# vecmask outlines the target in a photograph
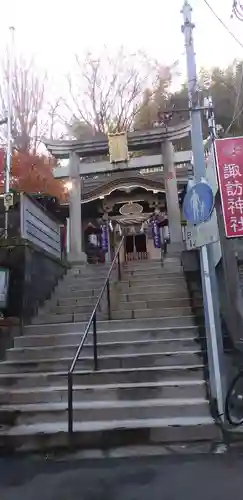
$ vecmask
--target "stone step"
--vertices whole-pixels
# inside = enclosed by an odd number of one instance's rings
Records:
[[[122,280],[121,284],[127,286],[125,285],[133,286],[142,285],[149,280],[149,284],[153,285],[153,283],[157,285],[161,283],[163,286],[178,285],[181,283],[185,283],[185,279],[183,275],[179,274],[174,274],[170,274],[152,275],[149,277],[136,276],[136,275],[129,277],[124,274]],[[73,284],[66,284],[64,280],[58,284],[55,290],[56,295],[65,293],[68,296],[74,292],[76,293],[79,292],[95,290],[100,290],[103,285],[105,280],[101,279],[94,279],[90,280],[82,280]]]
[[[156,274],[155,276],[146,277],[144,278],[141,276],[137,276],[135,275],[130,278],[126,277],[126,275],[123,276],[121,283],[124,284],[136,285],[142,284],[143,285],[148,283],[149,284],[154,284],[158,285],[160,283],[164,285],[164,286],[169,285],[185,283],[185,279],[183,275],[174,274],[167,274],[169,275],[162,274],[161,276]]]
[[[168,382],[185,381],[204,380],[204,366],[201,360],[197,360],[198,362],[193,365],[182,365],[166,366],[142,367],[126,369],[121,368],[116,369],[93,371],[80,371],[76,368],[73,374],[73,383],[77,385],[103,385],[113,383],[113,384],[132,383]],[[67,384],[67,371],[32,372],[0,373],[0,382],[1,386],[10,389],[34,389],[37,387],[47,387],[62,386]]]
[[[114,448],[114,443],[118,446],[124,447],[124,443],[129,443],[131,445],[139,443],[145,446],[153,446],[161,444],[184,443],[199,441],[208,442],[220,441],[222,438],[219,429],[215,424],[211,416],[201,417],[180,417],[151,419],[131,419],[122,421],[122,427],[120,420],[77,422],[74,423],[74,434],[75,446],[80,449],[103,449],[108,450]],[[32,452],[40,450],[45,452],[66,448],[70,446],[70,440],[67,430],[67,423],[66,418],[63,422],[53,423],[15,426],[14,428],[0,430],[0,447],[21,452]]]
[[[87,267],[82,269],[80,268],[74,268],[72,267],[67,274],[67,276],[72,276],[76,277],[83,276],[87,276],[102,275],[107,274],[110,268],[110,262],[106,264],[101,266],[91,265]]]
[[[110,263],[109,265],[103,268],[99,268],[96,266],[91,267],[84,269],[73,269],[69,271],[66,275],[66,278],[80,279],[82,277],[88,277],[101,276],[105,276],[107,275],[110,268]]]
[[[136,293],[138,294],[144,292],[146,289],[147,293],[152,293],[154,294],[166,292],[165,293],[173,291],[184,292],[188,293],[188,290],[185,282],[181,281],[180,283],[176,283],[170,284],[166,283],[166,285],[162,282],[154,284],[155,283],[151,284],[150,282],[144,283],[133,283],[129,284],[129,282],[120,284],[121,293],[124,294]]]
[[[89,283],[87,282],[95,280],[99,282],[101,281],[105,281],[106,278],[108,273],[108,269],[105,273],[101,274],[97,274],[94,272],[93,274],[87,275],[82,274],[74,276],[71,275],[65,276],[65,278],[59,282],[61,283],[59,284],[63,283],[67,284],[69,286],[75,285],[84,282]],[[111,274],[111,278],[116,279],[117,277],[117,269],[115,269]]]
[[[41,310],[41,314],[49,315],[50,314],[55,314],[59,315],[60,314],[64,315],[69,314],[87,313],[91,314],[95,305],[96,300],[89,300],[91,301],[87,304],[83,304],[82,301],[80,304],[76,303],[75,305],[68,304],[60,305],[58,304],[54,305],[50,304],[46,304],[45,308]],[[101,305],[98,306],[98,311],[102,310],[101,309]]]
[[[141,276],[141,277],[149,275],[155,276],[159,274],[161,275],[165,275],[176,274],[180,276],[183,272],[183,267],[179,264],[172,264],[170,265],[159,265],[155,267],[144,267],[132,268],[124,266],[122,269],[123,274],[127,275],[129,274],[133,276]]]
[[[122,368],[126,369],[140,367],[145,367],[182,365],[196,365],[199,363],[202,356],[201,350],[197,349],[190,349],[192,350],[177,352],[161,352],[137,354],[111,355],[99,356],[98,364],[99,370],[108,369],[113,369]],[[29,359],[25,361],[5,361],[0,364],[0,373],[40,372],[63,371],[68,370],[72,362],[73,357],[46,359],[44,357],[41,359]],[[76,370],[93,370],[93,356],[83,356],[82,354],[76,365]]]
[[[196,380],[192,381],[162,381],[156,382],[134,383],[109,384],[103,385],[99,384],[95,385],[74,385],[73,390],[73,399],[78,402],[97,401],[112,401],[133,400],[163,398],[169,399],[196,398],[206,398],[206,392],[205,384],[203,380]],[[66,385],[43,387],[34,387],[31,391],[26,388],[22,389],[0,390],[0,404],[31,404],[67,402],[68,396],[67,383]]]
[[[181,265],[181,261],[177,259],[173,260],[175,261],[163,261],[159,260],[155,261],[154,260],[136,261],[130,261],[126,263],[125,262],[123,266],[125,270],[138,271],[149,270],[158,269],[165,268],[163,269],[177,267],[182,267]]]
[[[180,307],[162,308],[160,307],[151,309],[145,308],[147,309],[122,310],[118,311],[112,311],[112,319],[116,320],[117,319],[130,319],[134,318],[136,319],[143,318],[147,319],[148,318],[154,318],[173,317],[173,316],[177,317],[188,316],[191,312],[191,308],[192,307],[188,306]],[[78,316],[80,315],[76,315],[76,317]]]
[[[44,312],[38,315],[37,317],[33,318],[32,323],[33,325],[44,324],[54,324],[74,322],[88,322],[90,318],[91,314],[91,311],[86,313],[75,313],[69,312],[71,313],[66,314],[46,313],[44,310]],[[97,312],[97,319],[101,319],[105,317],[105,313]]]
[[[86,273],[88,272],[78,273],[74,274],[70,273],[64,276],[64,281],[70,281],[71,283],[77,281],[97,279],[103,279],[103,280],[107,277],[109,270],[110,272],[110,267],[102,271],[95,269],[91,272]],[[118,268],[116,267],[111,271],[110,276],[117,277],[118,272]]]
[[[112,312],[112,321],[105,320],[106,312],[97,314],[98,358],[98,370],[94,372],[92,325],[73,375],[74,418],[75,442],[88,447],[106,442],[124,444],[124,433],[128,432],[126,441],[168,442],[189,439],[203,439],[216,433],[210,414],[204,379],[205,359],[198,340],[198,328],[195,324],[196,319],[192,313],[186,284],[178,257],[166,260],[162,269],[160,262],[130,263],[124,269],[118,310]],[[22,450],[54,448],[68,443],[67,432],[67,403],[68,399],[67,374],[85,330],[96,299],[103,285],[109,267],[91,266],[85,265],[72,269],[58,285],[50,300],[45,305],[44,312],[34,319],[35,324],[24,328],[24,336],[14,338],[14,348],[7,351],[7,361],[0,363],[0,416],[8,414],[13,423],[0,428],[0,446]],[[113,277],[117,279],[117,268]]]
[[[124,311],[127,310],[143,309],[164,308],[176,307],[185,306],[190,307],[190,301],[188,297],[181,297],[183,298],[166,299],[162,300],[142,301],[135,301],[123,302],[122,303],[119,299],[116,309]],[[40,312],[41,315],[54,314],[64,314],[92,313],[95,303],[95,299],[88,304],[84,305],[82,303],[73,305],[68,304],[62,305],[58,305],[46,304],[44,308]],[[98,311],[101,311],[101,306],[99,304]],[[195,306],[195,300],[194,303]]]
[[[81,422],[109,420],[120,420],[121,424],[123,420],[132,419],[144,420],[154,418],[196,417],[205,417],[209,416],[209,406],[204,398],[176,399],[151,399],[135,401],[104,401],[82,402],[74,402],[74,410],[73,414],[75,422]],[[7,409],[10,412],[16,413],[16,425],[30,425],[38,423],[64,422],[67,417],[67,403],[43,403],[41,404],[13,405],[8,405]],[[7,410],[6,409],[3,405],[1,411]]]
[[[126,320],[125,319],[108,321],[108,320],[99,321],[97,324],[97,328],[99,332],[110,331],[122,331],[127,330],[128,332],[131,330],[155,328],[177,328],[175,327],[185,328],[189,326],[195,326],[195,317],[191,313],[190,315],[181,317],[182,316],[163,317],[163,319],[159,318],[155,318]],[[56,323],[51,323],[44,325],[29,325],[24,327],[24,335],[35,335],[39,334],[43,335],[48,334],[71,333],[81,333],[85,331],[88,322],[78,322],[61,323],[57,325]],[[16,328],[15,331],[19,331]]]
[[[116,342],[128,340],[129,341],[140,341],[158,340],[163,339],[164,342],[168,342],[181,339],[186,341],[190,340],[197,339],[199,334],[197,326],[189,326],[185,328],[175,327],[177,328],[159,328],[126,330],[110,331],[98,331],[98,342]],[[51,346],[66,345],[70,344],[73,345],[78,345],[82,337],[82,333],[79,333],[59,333],[58,335],[54,333],[34,335],[27,335],[15,337],[14,342],[15,348],[46,346],[47,345]],[[87,338],[87,342],[92,342],[92,328]]]
[[[124,264],[124,269],[130,269],[134,270],[147,269],[160,268],[161,266],[161,261],[160,259],[158,260],[134,261],[130,261]],[[172,266],[176,265],[180,266],[181,264],[181,259],[176,257],[176,258],[168,258],[164,259],[164,263],[163,267],[171,265]]]
[[[164,262],[164,264],[160,262],[155,263],[157,264],[144,265],[130,266],[124,265],[123,268],[125,273],[146,274],[150,273],[155,273],[159,271],[166,272],[174,271],[174,269],[182,270],[183,268],[180,262],[172,262],[168,263]]]
[[[153,305],[153,308],[125,310],[115,310],[111,312],[112,320],[130,319],[149,318],[156,318],[184,316],[188,316],[192,312],[190,306],[172,307],[162,308],[159,305],[156,309]],[[42,324],[53,324],[77,322],[88,322],[90,318],[92,310],[91,308],[90,312],[82,313],[71,312],[63,314],[51,313],[46,313],[45,311],[41,314],[31,320],[33,325]],[[107,315],[107,310],[102,312],[97,311],[97,320],[104,319]]]
[[[80,291],[87,290],[89,291],[95,289],[99,289],[100,292],[105,280],[92,279],[92,280],[85,282],[87,281],[80,281],[80,283],[76,283],[71,285],[69,285],[64,282],[59,283],[57,287],[56,288],[56,293],[64,291],[68,294],[70,295],[70,293]]]
[[[54,291],[52,298],[54,300],[64,299],[67,300],[75,298],[90,297],[98,297],[102,287],[98,288],[100,287],[94,286],[96,287],[93,287],[75,290],[65,289],[65,287],[59,289]]]
[[[151,309],[179,307],[183,306],[184,307],[190,307],[190,300],[188,297],[164,299],[157,300],[137,301],[132,301],[130,296],[128,302],[123,302],[119,301],[117,309],[122,310],[131,310],[133,311],[139,309]]]
[[[160,353],[173,352],[179,352],[198,351],[198,345],[194,339],[184,340],[179,339],[172,341],[155,340],[141,341],[130,341],[119,342],[115,341],[107,343],[98,343],[97,347],[99,356],[114,355],[120,356],[134,354],[144,354],[160,352]],[[74,357],[78,347],[78,343],[74,344],[50,346],[15,348],[9,349],[7,352],[7,360],[12,361],[28,361],[28,359],[34,360],[51,359],[57,359],[70,358]],[[82,349],[82,356],[92,356],[93,351],[92,336]]]
[[[98,296],[102,288],[94,288],[79,290],[69,291],[64,288],[61,290],[55,290],[52,296],[51,302],[63,300],[66,301],[78,300],[79,299],[91,297],[98,297]],[[180,292],[189,293],[185,282],[183,280],[179,283],[169,284],[160,283],[156,284],[146,283],[146,287],[147,293],[168,293],[169,295],[177,291]],[[119,284],[122,294],[129,293],[140,293],[144,292],[144,284],[139,283],[137,284],[131,283],[131,286],[129,286],[129,282]]]
[[[103,272],[106,270],[108,271],[110,267],[110,263],[108,263],[104,262],[106,263],[92,264],[85,263],[83,264],[72,264],[72,266],[68,273],[71,274],[91,273],[96,272],[98,273]]]
[[[183,287],[175,287],[168,289],[164,289],[160,291],[154,292],[147,291],[147,287],[142,288],[139,293],[130,292],[130,288],[127,289],[127,293],[119,294],[119,302],[123,303],[125,302],[142,301],[140,302],[149,301],[153,301],[162,300],[160,301],[181,297],[186,298],[190,298],[187,290],[184,285]]]
[[[86,297],[73,297],[69,298],[65,297],[60,297],[58,298],[54,297],[46,304],[50,304],[51,307],[57,306],[71,306],[69,307],[82,305],[83,306],[92,304],[94,305],[97,299],[97,296],[91,296],[87,295]]]
[[[88,286],[90,282],[94,282],[100,283],[104,282],[108,273],[107,273],[103,275],[97,274],[98,275],[89,276],[79,275],[78,277],[72,276],[66,276],[64,279],[59,281],[60,285],[64,284],[69,287],[71,287],[77,285],[77,286],[84,283]]]
[[[125,270],[124,268],[123,275],[123,276],[128,278],[130,279],[134,277],[143,279],[154,277],[152,278],[159,276],[157,277],[165,276],[163,277],[178,276],[182,276],[184,277],[183,273],[183,269],[181,267],[173,266],[170,268],[165,268],[161,267],[157,269],[152,269],[148,270],[144,269],[138,270]]]

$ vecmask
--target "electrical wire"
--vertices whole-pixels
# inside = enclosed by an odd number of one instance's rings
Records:
[[[232,18],[234,14],[240,21],[243,21],[243,5],[240,3],[238,7],[238,0],[234,0],[233,2],[232,13]]]
[[[241,73],[240,82],[236,100],[235,104],[234,113],[232,120],[230,124],[225,132],[225,136],[228,133],[231,128],[231,127],[239,117],[242,113],[243,109],[242,107],[240,110],[238,108],[241,94],[243,79],[243,64],[242,62]],[[234,13],[239,20],[243,20],[243,17],[242,19],[238,16],[240,15],[237,8],[237,3],[235,0],[233,3],[233,7],[232,16]],[[241,4],[240,7],[242,8]]]
[[[235,122],[242,112],[242,108],[239,112],[238,108],[242,89],[243,79],[243,65],[242,63],[241,72],[239,86],[235,102],[234,108],[233,117],[224,135],[226,135],[230,130],[232,126]],[[243,48],[243,43],[240,42],[240,41],[228,27],[224,22],[218,15],[211,6],[207,0],[203,0],[204,2],[212,13],[220,23],[237,43]]]
[[[212,13],[217,19],[220,23],[226,30],[228,33],[236,42],[238,44],[243,48],[243,43],[241,42],[240,41],[228,27],[224,22],[218,15],[214,10],[207,0],[203,0],[204,2]]]
[[[240,111],[238,108],[241,94],[243,81],[243,64],[242,62],[240,81],[238,90],[234,107],[234,111],[232,120],[231,121],[224,134],[225,135],[227,135],[230,130],[232,126],[239,117],[241,114],[243,110],[241,107]]]

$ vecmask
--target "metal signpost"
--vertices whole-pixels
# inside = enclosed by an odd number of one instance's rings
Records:
[[[186,218],[191,224],[196,225],[204,222],[209,219],[213,211],[214,207],[214,197],[213,192],[210,186],[204,181],[200,181],[202,182],[195,183],[187,192],[185,197],[183,206],[184,214]]]
[[[207,348],[211,396],[216,402],[218,414],[223,416],[224,412],[224,386],[223,381],[224,375],[223,358],[223,349],[222,336],[217,287],[214,262],[210,250],[210,246],[203,245],[200,250],[200,257],[204,307],[206,328]],[[206,177],[204,150],[201,117],[201,111],[199,103],[199,97],[193,35],[193,26],[191,15],[192,10],[187,0],[185,0],[182,11],[184,22],[182,29],[184,34],[186,53],[188,81],[188,93],[191,118],[191,137],[194,166],[195,182],[201,183],[201,180]],[[213,209],[208,201],[208,195],[200,199],[199,192],[195,191],[198,197],[194,196],[195,212],[191,211],[197,223],[201,222],[201,216],[197,215],[197,208],[200,213],[200,208],[204,202],[203,211],[205,217],[209,210],[206,213],[206,202],[207,208]],[[193,191],[188,199],[193,204]]]
[[[187,250],[191,250],[197,248],[199,248],[205,245],[219,242],[219,232],[216,213],[214,210],[210,219],[202,224],[195,226],[188,224],[186,228],[186,246]]]
[[[183,206],[185,218],[189,223],[186,230],[186,246],[188,250],[199,248],[205,245],[219,241],[218,227],[216,214],[214,208],[214,194],[209,184],[202,180],[200,183],[196,183],[188,190],[184,200]]]

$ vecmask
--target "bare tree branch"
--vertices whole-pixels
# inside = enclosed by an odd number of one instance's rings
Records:
[[[157,61],[151,60],[141,52],[134,54],[126,54],[122,47],[112,58],[106,50],[98,57],[94,57],[90,52],[82,61],[77,54],[75,57],[76,71],[67,76],[69,95],[66,106],[71,122],[71,130],[76,137],[79,132],[77,125],[78,122],[86,126],[86,132],[95,133],[103,133],[127,130],[133,126],[135,117],[141,105],[143,94],[146,88],[155,86],[159,76],[166,69],[160,66]]]
[[[47,78],[45,73],[38,71],[33,59],[28,62],[21,56],[15,58],[13,69],[13,87],[12,100],[13,108],[12,125],[13,147],[21,153],[31,152],[35,155],[42,140],[47,134],[53,138],[57,124],[59,107],[62,99],[58,98],[54,104],[46,102],[47,88]],[[0,78],[0,116],[7,116],[7,107],[8,85],[9,76],[8,59],[5,59],[2,63],[2,78]],[[6,130],[1,126],[0,135],[0,140],[4,146],[6,143]]]

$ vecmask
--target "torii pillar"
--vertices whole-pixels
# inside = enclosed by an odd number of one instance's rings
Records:
[[[175,251],[180,251],[182,248],[182,238],[181,221],[181,217],[176,176],[176,171],[174,163],[174,148],[172,142],[167,139],[162,143],[162,152],[164,168],[165,189],[166,193],[167,212],[168,218],[170,236],[170,240],[171,244],[169,245],[168,250]]]
[[[71,153],[69,156],[69,169],[70,181],[72,186],[70,192],[69,206],[70,228],[70,252],[68,258],[70,262],[76,262],[84,263],[86,260],[86,254],[82,250],[82,235],[81,198],[81,182],[79,170],[79,164],[80,160],[78,155],[75,153]]]

